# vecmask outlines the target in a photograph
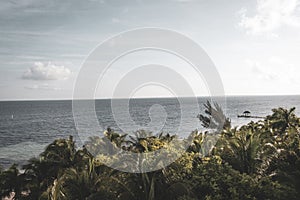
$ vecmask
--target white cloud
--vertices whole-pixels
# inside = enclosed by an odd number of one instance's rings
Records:
[[[61,88],[57,87],[53,87],[47,84],[45,84],[39,85],[36,84],[32,85],[23,87],[26,89],[33,90],[55,90],[53,91],[61,90]]]
[[[275,71],[270,68],[269,64],[263,63],[259,61],[248,60],[246,61],[247,65],[251,67],[251,70],[255,76],[262,80],[267,81],[271,81],[278,80],[278,75]]]
[[[264,81],[271,82],[269,81],[285,84],[292,84],[299,83],[299,76],[300,70],[296,68],[293,64],[281,58],[277,57],[271,57],[266,60],[246,60],[246,64],[250,67],[252,72],[254,76]]]
[[[270,33],[272,37],[277,35],[271,32],[276,30],[282,26],[289,26],[296,27],[300,26],[300,19],[298,14],[297,16],[297,11],[299,11],[299,7],[300,3],[299,0],[257,0],[256,12],[254,16],[250,17],[247,16],[247,9],[243,8],[238,12],[241,16],[241,20],[239,26],[245,29],[248,34],[257,35],[264,33]]]
[[[120,23],[122,21],[118,18],[112,18],[112,22],[115,23]]]
[[[101,4],[105,4],[105,0],[88,0],[92,2],[97,2]]]
[[[34,66],[30,67],[26,72],[25,71],[22,77],[23,79],[40,80],[64,80],[68,78],[71,74],[71,70],[63,66],[56,65],[49,62],[48,64],[45,64],[41,62],[36,62],[35,61]]]
[[[194,2],[196,0],[175,0],[177,2],[181,3],[185,3]],[[173,1],[174,1],[174,0],[173,0]]]

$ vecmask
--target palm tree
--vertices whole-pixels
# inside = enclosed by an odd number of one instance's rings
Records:
[[[266,119],[268,124],[274,131],[279,133],[280,135],[284,134],[287,129],[290,128],[299,128],[299,118],[297,118],[294,112],[295,112],[295,107],[292,108],[288,110],[281,107],[277,109],[272,109],[273,113],[273,114],[269,116],[268,115]]]
[[[87,170],[79,171],[73,168],[67,168],[59,178],[55,180],[50,194],[51,199],[55,200],[64,199],[91,199],[91,198],[95,199],[95,197],[102,199],[116,199],[115,195],[109,188],[105,187],[106,183],[103,181],[101,176],[97,176],[97,174],[92,171]]]
[[[125,141],[125,139],[127,136],[127,134],[124,134],[122,135],[115,132],[110,128],[108,127],[106,131],[104,133],[105,136],[113,143],[118,147],[120,148]]]
[[[33,158],[29,160],[28,164],[23,166],[24,172],[23,176],[26,181],[25,183],[26,187],[30,192],[30,196],[38,196],[53,184],[53,182],[57,177],[60,171],[75,165],[75,161],[77,162],[79,167],[79,151],[76,155],[75,143],[70,135],[68,140],[64,139],[60,139],[56,140],[46,147],[45,152],[41,153],[39,158]]]
[[[163,132],[157,135],[154,135],[150,132],[148,132],[144,130],[139,130],[135,132],[134,131],[135,136],[129,136],[129,140],[125,140],[124,143],[127,145],[122,147],[129,151],[135,152],[137,153],[148,152],[152,152],[162,148],[165,148],[175,137],[176,139],[176,135],[164,134]]]
[[[274,113],[273,116],[277,116],[279,119],[274,117],[273,120],[275,121],[276,129],[281,131],[280,133],[274,134],[274,144],[278,150],[277,156],[271,161],[268,170],[267,168],[267,173],[275,180],[286,185],[291,188],[295,188],[299,197],[300,193],[299,191],[300,187],[300,143],[299,124],[295,123],[300,119],[292,115],[293,109],[288,110],[290,111],[274,110],[280,113]],[[274,124],[271,124],[272,128],[274,128]],[[285,116],[282,120],[282,114]],[[282,127],[278,126],[281,125]]]
[[[203,127],[206,128],[216,129],[219,131],[223,130],[221,129],[226,129],[231,127],[231,123],[230,119],[226,117],[221,107],[215,102],[214,101],[213,106],[210,101],[206,100],[208,101],[204,104],[205,110],[205,115],[200,114],[199,113],[197,117],[201,122]]]
[[[10,168],[0,173],[0,196],[1,198],[10,197],[19,198],[21,195],[22,188],[21,186],[22,184],[22,180],[20,176],[19,177],[20,174],[16,164],[13,164]]]
[[[216,151],[221,155],[221,157],[236,169],[242,173],[253,174],[261,174],[263,169],[269,160],[277,152],[275,146],[265,140],[263,134],[258,129],[259,124],[251,123],[249,125],[241,127],[240,129],[235,128],[233,129],[224,131],[219,142],[218,142]]]

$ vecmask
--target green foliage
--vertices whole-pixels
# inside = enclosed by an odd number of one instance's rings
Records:
[[[191,179],[193,183],[195,189],[193,189],[194,192],[199,199],[287,199],[293,191],[290,191],[288,188],[281,185],[276,182],[272,182],[270,178],[265,177],[264,179],[256,179],[246,174],[242,174],[235,170],[228,164],[220,164],[218,157],[212,157],[209,162],[201,162],[196,165],[192,172],[193,175]]]
[[[22,181],[19,174],[19,171],[16,165],[12,165],[10,168],[0,173],[0,187],[1,197],[8,196],[12,196],[10,195],[14,192],[20,193],[19,192],[21,188]]]
[[[204,105],[205,109],[205,113],[204,115],[200,114],[196,117],[201,121],[203,127],[208,128],[220,130],[224,129],[229,128],[231,127],[231,123],[230,119],[226,117],[221,107],[215,102],[214,101],[213,106],[210,101],[207,101]]]
[[[52,199],[56,200],[65,199],[85,199],[89,200],[100,199],[144,199],[148,200],[159,199],[176,199],[180,200],[211,199],[300,199],[300,120],[294,113],[294,108],[288,110],[283,108],[273,109],[273,114],[257,122],[252,122],[239,128],[231,128],[229,119],[225,117],[221,108],[216,104],[212,105],[208,102],[206,106],[206,116],[202,115],[200,119],[205,127],[212,127],[207,124],[212,123],[214,128],[218,129],[220,136],[217,141],[215,136],[208,132],[201,133],[197,131],[192,132],[189,139],[191,143],[186,152],[172,164],[159,170],[146,173],[126,173],[107,167],[104,163],[116,163],[121,166],[125,162],[121,159],[117,160],[113,155],[121,150],[125,152],[145,153],[145,165],[153,158],[146,153],[168,148],[172,154],[179,154],[176,147],[170,142],[177,138],[168,134],[153,135],[144,131],[137,131],[133,137],[116,133],[110,129],[105,130],[104,137],[96,136],[92,137],[82,148],[76,148],[72,136],[68,139],[59,139],[48,145],[38,158],[31,158],[21,172],[15,164],[8,169],[4,170],[0,168],[0,198],[11,196],[15,199]],[[225,119],[228,125],[222,126],[218,125]],[[163,164],[165,160],[158,160],[157,165]],[[133,167],[137,163],[132,162]]]

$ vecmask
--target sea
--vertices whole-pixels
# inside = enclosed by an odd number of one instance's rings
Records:
[[[81,130],[74,121],[74,110],[72,106],[72,100],[52,100],[50,101],[0,101],[0,166],[5,168],[14,163],[21,165],[31,158],[39,155],[49,143],[58,138],[68,138],[71,134],[76,141],[77,147],[82,146],[87,138]],[[143,129],[153,133],[154,135],[161,132],[179,135],[186,138],[193,130],[203,131],[204,129],[196,115],[203,114],[205,109],[203,105],[206,101],[211,99],[207,97],[200,97],[196,99],[196,104],[194,98],[153,98],[123,99],[112,100],[110,99],[101,99],[93,101],[94,105],[94,110],[98,123],[94,126],[99,129],[95,134],[102,137],[101,133],[108,127],[119,133],[125,133],[132,134],[138,130]],[[249,123],[251,120],[256,121],[260,118],[238,118],[237,116],[247,110],[253,115],[263,117],[272,113],[272,108],[282,107],[287,108],[296,107],[296,114],[300,117],[300,96],[229,96],[221,99],[215,99],[221,106],[226,116],[230,118],[233,126],[240,126]]]

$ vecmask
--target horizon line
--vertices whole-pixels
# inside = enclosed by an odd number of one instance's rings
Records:
[[[129,98],[125,97],[117,97],[113,98],[109,97],[98,98],[90,99],[76,99],[77,100],[109,100],[114,99],[118,100],[133,99],[165,99],[184,98],[193,98],[193,96],[182,96],[178,97],[166,96],[160,96],[156,97],[150,96],[146,96],[144,97],[133,97]],[[300,96],[300,94],[231,94],[227,95],[224,95],[225,99],[227,97],[261,97],[266,96],[264,97],[281,96]],[[59,98],[55,99],[0,99],[0,102],[6,102],[13,101],[17,102],[18,101],[70,101],[75,100],[75,99],[69,98],[63,98],[57,99]],[[214,96],[204,95],[202,96],[194,96],[197,98],[201,98],[210,97],[214,98],[223,97],[221,96]]]

